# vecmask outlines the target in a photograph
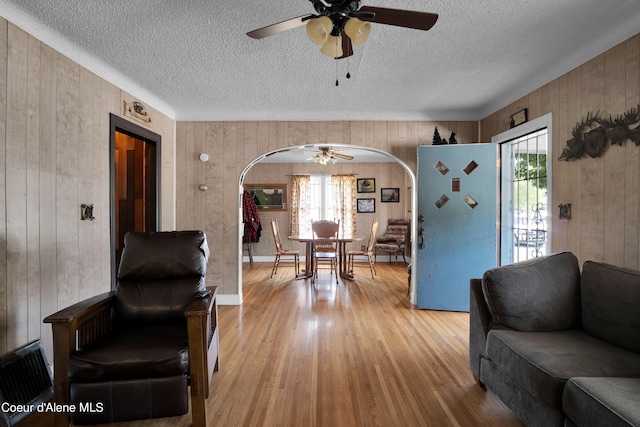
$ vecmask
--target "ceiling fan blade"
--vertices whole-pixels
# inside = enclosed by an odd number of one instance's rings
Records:
[[[284,21],[274,24],[258,29],[248,32],[247,35],[255,39],[260,39],[280,33],[289,30],[299,27],[305,24],[308,19],[315,15],[309,14],[304,15]]]
[[[357,11],[353,11],[348,14],[348,16],[353,18],[357,18],[364,21],[364,20],[371,21],[375,18],[375,14],[376,13],[359,10]]]
[[[353,48],[351,40],[343,31],[342,36],[342,43],[343,55],[339,57],[335,58],[338,59],[346,58],[353,55]]]
[[[357,12],[371,12],[376,15],[371,19],[365,15],[359,19],[371,22],[421,30],[429,30],[436,22],[438,18],[438,14],[423,12],[395,9],[367,6],[363,6]]]
[[[334,151],[330,153],[335,157],[340,158],[346,160],[351,160],[354,158],[353,156],[337,153]]]

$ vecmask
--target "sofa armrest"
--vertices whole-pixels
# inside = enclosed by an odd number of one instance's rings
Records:
[[[491,315],[485,301],[482,289],[482,279],[475,278],[470,280],[470,325],[469,348],[469,360],[470,368],[477,382],[480,382],[480,362],[485,350],[487,335],[489,331],[491,322]]]

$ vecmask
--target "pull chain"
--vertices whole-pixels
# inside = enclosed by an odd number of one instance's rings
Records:
[[[338,58],[335,58],[335,67],[336,65],[335,74],[336,75],[335,86],[337,87],[339,86],[338,71]],[[351,77],[350,70],[350,60],[348,56],[347,59],[347,72],[345,77],[348,79],[352,78]]]
[[[336,56],[335,60],[336,68],[336,87],[339,86],[338,75],[338,59]],[[341,38],[337,38],[335,39],[336,47],[336,53],[338,50],[338,40]]]

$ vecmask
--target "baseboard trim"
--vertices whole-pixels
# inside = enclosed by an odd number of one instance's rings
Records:
[[[274,263],[274,256],[264,255],[262,256],[253,256],[253,262],[263,262]],[[379,262],[388,263],[395,263],[395,259],[391,258],[387,255],[379,255],[376,262],[381,263]],[[249,263],[249,256],[243,256],[243,263]],[[303,263],[305,262],[305,256],[300,256],[300,262]],[[411,263],[411,257],[406,256],[407,263]],[[401,256],[397,263],[403,262]]]
[[[242,299],[240,295],[238,294],[218,294],[217,297],[217,301],[218,305],[241,305],[242,303]]]

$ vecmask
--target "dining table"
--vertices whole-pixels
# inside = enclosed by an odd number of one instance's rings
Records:
[[[340,236],[329,240],[337,242],[337,247],[338,269],[340,277],[344,279],[353,280],[354,276],[352,272],[348,271],[346,244],[362,240],[362,237],[354,236]],[[305,270],[300,272],[296,277],[300,279],[313,277],[313,251],[315,238],[311,235],[293,235],[288,236],[289,240],[301,242],[305,243]]]

